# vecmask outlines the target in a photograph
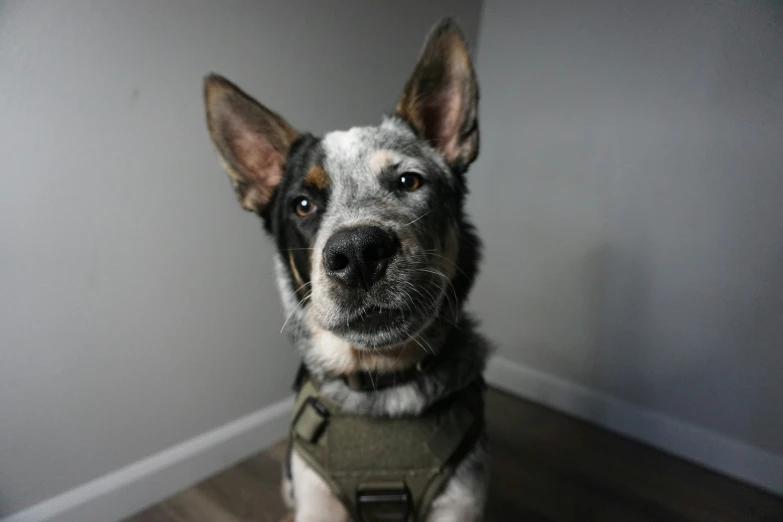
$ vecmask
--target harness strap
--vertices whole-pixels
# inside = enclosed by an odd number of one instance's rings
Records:
[[[328,424],[329,412],[319,403],[315,397],[308,397],[299,409],[293,422],[294,434],[301,439],[311,443],[315,443]]]

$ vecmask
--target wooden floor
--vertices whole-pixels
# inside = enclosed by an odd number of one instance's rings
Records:
[[[492,390],[488,394],[488,425],[493,448],[492,477],[487,522],[641,522],[661,521],[746,522],[783,522],[783,499],[766,493],[533,403]],[[285,451],[285,444],[281,443],[133,517],[127,522],[227,522],[252,521],[277,522],[286,513],[279,495],[280,464]]]

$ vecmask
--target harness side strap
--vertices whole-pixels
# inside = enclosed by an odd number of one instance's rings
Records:
[[[329,412],[319,403],[315,397],[308,397],[304,402],[298,411],[293,421],[293,434],[296,436],[309,443],[316,443],[318,439],[324,431],[329,421]]]

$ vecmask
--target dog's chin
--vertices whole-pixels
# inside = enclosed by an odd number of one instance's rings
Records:
[[[369,306],[358,311],[345,313],[342,317],[335,319],[334,324],[328,325],[326,329],[360,349],[381,350],[387,348],[392,348],[408,341],[433,319],[418,315],[412,315],[409,310],[400,308],[375,306]]]

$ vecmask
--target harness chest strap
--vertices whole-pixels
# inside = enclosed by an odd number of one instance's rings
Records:
[[[444,486],[456,466],[473,446],[483,429],[483,383],[477,382],[433,406],[420,416],[394,418],[357,416],[345,412],[319,393],[316,383],[310,378],[302,387],[297,399],[291,433],[291,444],[297,452],[330,486],[355,521],[363,522],[424,521],[434,499]]]

